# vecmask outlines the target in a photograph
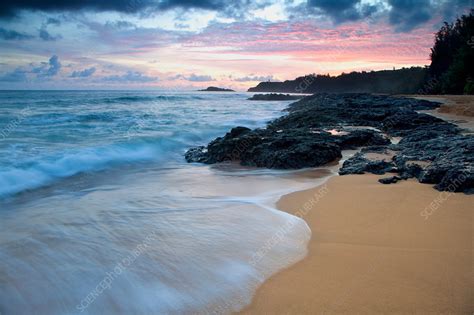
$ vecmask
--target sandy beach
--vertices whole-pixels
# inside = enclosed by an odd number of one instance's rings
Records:
[[[437,117],[454,123],[458,125],[462,128],[469,129],[472,133],[474,130],[474,95],[408,95],[416,99],[421,99],[443,103],[437,110],[423,111]]]
[[[437,111],[437,112],[442,113],[454,115],[463,116],[474,117],[474,95],[412,95],[414,96],[408,95],[409,96],[417,99],[421,99],[443,103]]]
[[[402,181],[393,185],[382,185],[377,180],[390,175],[364,175],[333,176],[325,185],[283,196],[276,205],[279,209],[300,217],[306,221],[312,232],[307,258],[272,277],[260,287],[250,306],[243,310],[242,314],[469,314],[474,313],[473,256],[473,237],[474,221],[473,196],[460,193],[439,192],[430,185],[422,184],[415,180]],[[416,98],[442,102],[440,109],[421,111],[452,122],[472,131],[474,100],[473,96],[410,96]],[[390,160],[393,156],[388,152],[384,155],[372,153],[366,155],[369,159]]]
[[[373,175],[334,176],[325,185],[308,190],[290,194],[281,198],[277,205],[279,209],[300,216],[307,222],[313,233],[309,246],[309,253],[305,259],[269,279],[258,291],[251,305],[243,310],[243,314],[365,314],[369,313],[426,314],[470,314],[474,311],[473,288],[473,197],[468,195],[443,193],[413,180],[404,181],[393,185],[383,185],[377,182],[379,176]],[[437,206],[428,209],[437,200]]]

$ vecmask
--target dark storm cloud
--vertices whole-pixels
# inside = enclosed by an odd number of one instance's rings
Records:
[[[55,41],[61,38],[61,36],[54,36],[49,33],[45,28],[41,28],[39,31],[39,36],[42,40],[47,41]]]
[[[208,1],[192,0],[166,0],[161,2],[160,0],[159,7],[163,9],[182,8],[190,7],[191,8],[198,8],[210,10],[219,10],[232,3],[226,1],[212,0]]]
[[[203,1],[195,0],[164,0],[159,2],[157,8],[162,10],[175,9],[186,9],[191,8],[208,10],[220,12],[223,15],[238,18],[244,17],[247,12],[254,9],[260,9],[268,6],[272,4],[272,1],[268,0],[257,1],[253,0],[235,0],[231,1],[219,0],[207,0]]]
[[[330,0],[308,0],[307,5],[308,9],[317,9],[322,13],[328,16],[337,23],[348,21],[353,21],[368,17],[375,13],[379,10],[379,7],[376,5],[361,4],[361,0],[342,0],[338,1]]]
[[[230,2],[223,0],[164,0],[71,0],[67,1],[59,0],[17,0],[15,1],[2,1],[0,4],[0,17],[10,17],[15,16],[17,12],[23,10],[48,12],[71,11],[87,10],[100,12],[103,11],[113,11],[125,13],[137,13],[148,9],[159,10],[164,10],[180,8],[187,9],[193,8],[227,12],[230,14],[234,11],[256,6],[252,1],[246,0],[234,1]]]
[[[370,3],[360,0],[309,0],[304,4],[292,8],[292,0],[286,0],[284,5],[286,10],[290,13],[296,12],[298,17],[305,20],[309,16],[326,16],[337,24],[345,22],[375,17],[386,18],[399,31],[409,31],[421,25],[429,20],[434,16],[441,16],[450,21],[456,14],[461,14],[463,10],[473,5],[473,0],[381,0]],[[222,15],[237,18],[248,17],[250,11],[266,7],[274,3],[270,0],[260,0],[256,1],[244,0],[227,1],[222,0],[93,0],[18,0],[14,1],[0,1],[0,19],[12,17],[21,11],[63,12],[88,11],[100,12],[107,11],[134,14],[138,13],[145,15],[156,11],[198,9],[215,11]],[[60,21],[50,17],[46,23],[58,26]],[[120,29],[121,25],[116,26]]]
[[[474,0],[387,0],[382,2],[389,5],[389,10],[380,3],[372,4],[363,4],[361,0],[342,0],[338,1],[330,0],[307,0],[307,8],[310,13],[317,13],[328,16],[336,23],[340,23],[348,21],[354,21],[371,17],[380,12],[385,13],[380,16],[388,18],[389,23],[394,26],[397,31],[408,32],[432,19],[434,16],[441,16],[448,21],[461,14],[474,4]]]
[[[47,19],[45,23],[47,24],[45,25],[54,25],[58,26],[62,23],[61,22],[59,19],[53,18],[52,19],[51,17]]]
[[[359,0],[342,0],[338,1],[330,0],[308,0],[308,4],[309,6],[318,7],[327,12],[333,14],[350,9],[352,9],[361,1]]]
[[[71,0],[67,1],[59,0],[45,0],[41,1],[33,0],[18,0],[16,1],[2,1],[0,5],[0,16],[7,17],[11,17],[21,10],[30,10],[35,11],[35,10],[47,12],[64,11],[75,11],[84,9],[96,11],[108,11],[131,12],[136,12],[151,5],[153,2],[149,0]]]
[[[467,14],[467,10],[470,9],[474,8],[474,0],[455,0],[451,1],[448,1],[442,5],[442,13],[446,21],[451,21],[458,17],[464,10]]]
[[[35,37],[28,34],[19,32],[18,32],[14,30],[8,30],[0,27],[0,39],[7,40],[22,40],[31,39]]]
[[[431,4],[430,0],[389,0],[389,4],[390,4],[392,8],[389,15],[389,22],[396,27],[399,31],[409,31],[431,19],[431,14],[435,11]]]
[[[441,1],[419,0],[388,0],[388,4],[392,7],[389,14],[389,22],[396,27],[397,31],[409,31],[421,25],[430,20],[433,16],[438,15],[443,17],[447,21],[451,21],[458,16],[465,12],[474,5],[474,0],[455,0]]]

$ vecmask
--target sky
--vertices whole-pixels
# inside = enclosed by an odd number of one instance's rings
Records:
[[[233,1],[215,0],[31,0],[18,0],[0,2],[0,89],[192,89],[210,86],[217,86],[244,90],[263,81],[281,81],[312,73],[337,75],[343,72],[377,70],[428,65],[434,34],[444,21],[450,21],[474,7],[474,0],[240,0]]]

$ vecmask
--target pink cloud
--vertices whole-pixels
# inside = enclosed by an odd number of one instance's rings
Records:
[[[351,62],[369,61],[383,63],[423,65],[428,63],[429,54],[433,39],[431,28],[422,28],[410,33],[397,33],[388,25],[379,25],[375,28],[361,22],[343,25],[332,29],[318,27],[313,21],[294,23],[284,22],[271,24],[247,23],[236,23],[228,25],[217,25],[210,27],[203,32],[189,37],[182,43],[183,47],[193,48],[200,47],[221,47],[220,54],[250,56],[283,55],[295,60],[317,62],[336,62],[340,61]]]

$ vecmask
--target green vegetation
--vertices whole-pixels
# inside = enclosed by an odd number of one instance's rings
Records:
[[[427,68],[416,67],[394,70],[384,70],[380,71],[344,73],[338,76],[322,75],[317,75],[313,74],[282,82],[262,82],[256,87],[249,89],[249,92],[273,92],[296,93],[316,93],[320,92],[335,93],[353,93],[357,92],[366,93],[409,94],[418,93],[424,89],[424,84],[428,75]]]
[[[438,82],[433,87],[432,92],[446,94],[474,94],[474,10],[471,10],[470,15],[464,15],[456,20],[456,22],[451,24],[445,22],[441,28],[437,33],[435,39],[435,43],[431,53],[431,64],[429,70],[430,77]]]

